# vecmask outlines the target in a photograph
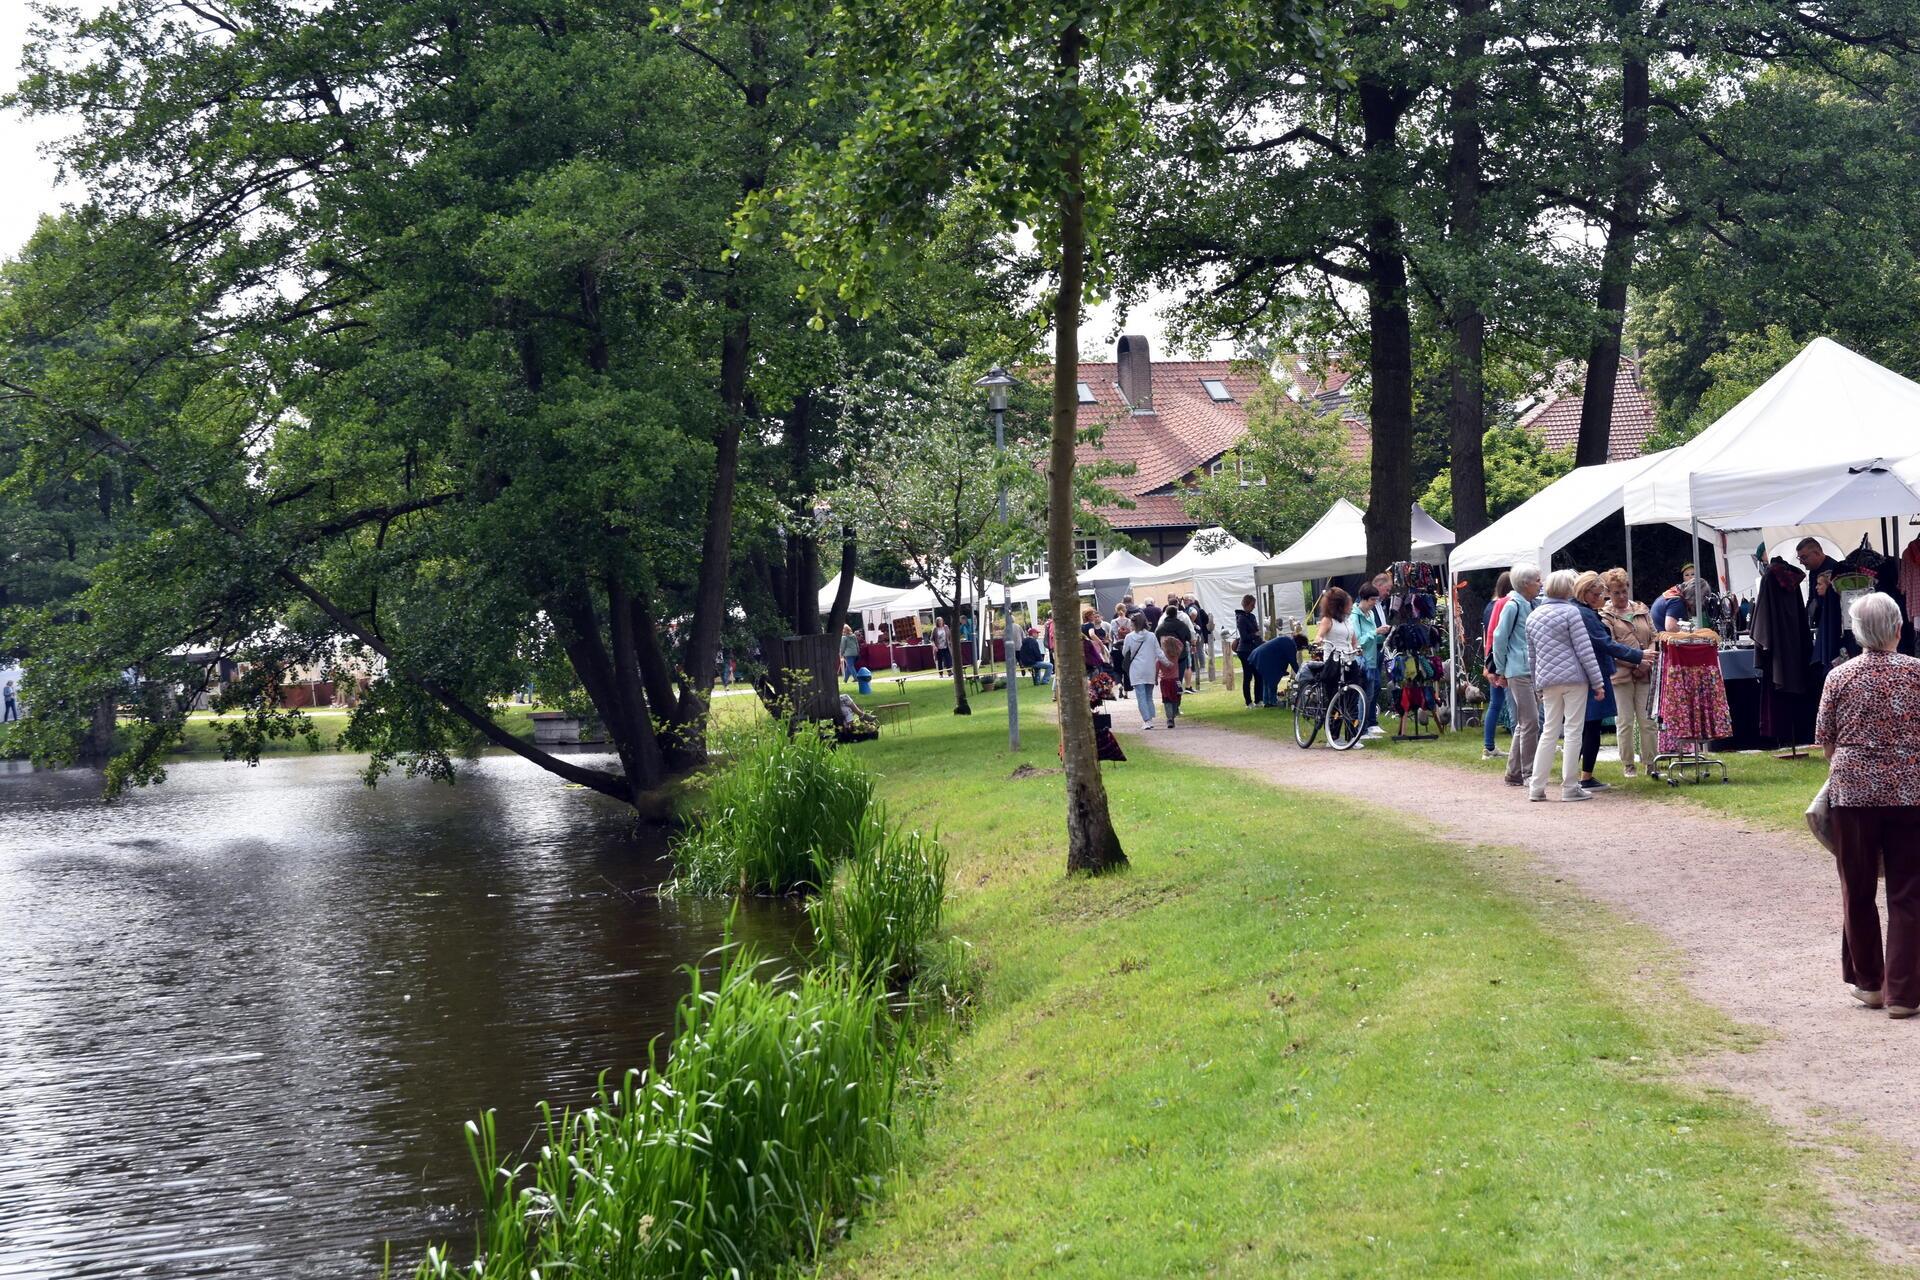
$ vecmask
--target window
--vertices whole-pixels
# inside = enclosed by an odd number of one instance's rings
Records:
[[[1216,459],[1207,465],[1207,474],[1210,476],[1219,476],[1225,467],[1224,459]]]
[[[1077,560],[1081,571],[1090,570],[1099,560],[1098,539],[1090,538],[1078,538],[1075,543]]]
[[[1223,380],[1218,379],[1201,379],[1202,385],[1213,402],[1231,402],[1233,397]]]
[[[1090,385],[1083,381],[1077,383],[1077,389],[1078,403],[1085,405],[1098,403]]]

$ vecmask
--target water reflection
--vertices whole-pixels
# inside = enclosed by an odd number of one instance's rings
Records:
[[[664,908],[642,892],[661,877],[660,847],[634,843],[623,808],[510,757],[488,757],[467,769],[457,787],[394,779],[367,790],[351,757],[271,759],[256,769],[213,763],[176,764],[166,785],[104,808],[84,774],[0,775],[0,1276],[369,1275],[385,1238],[407,1259],[428,1239],[464,1239],[473,1183],[461,1123],[488,1105],[500,1109],[502,1137],[531,1131],[533,1103],[587,1098],[597,1072],[643,1062],[649,1039],[668,1030],[686,965],[715,945],[725,920],[719,907]],[[791,948],[797,913],[764,905],[744,914],[739,934],[780,952]]]

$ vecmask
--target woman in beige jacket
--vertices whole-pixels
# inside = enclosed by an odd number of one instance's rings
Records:
[[[1599,613],[1617,642],[1645,651],[1648,660],[1636,666],[1622,664],[1615,674],[1614,686],[1617,700],[1616,734],[1623,777],[1636,777],[1636,758],[1649,767],[1657,751],[1657,730],[1651,714],[1654,686],[1653,674],[1654,630],[1648,606],[1631,598],[1629,577],[1623,568],[1613,568],[1602,579],[1607,598]]]

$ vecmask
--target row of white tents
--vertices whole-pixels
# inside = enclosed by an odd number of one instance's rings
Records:
[[[1576,469],[1462,543],[1416,505],[1412,511],[1414,560],[1448,563],[1449,581],[1468,571],[1503,568],[1525,561],[1550,569],[1554,554],[1603,521],[1620,516],[1628,528],[1670,524],[1709,540],[1719,552],[1723,588],[1750,595],[1763,552],[1791,557],[1791,542],[1812,534],[1840,551],[1887,527],[1886,520],[1920,514],[1920,385],[1826,338],[1819,338],[1720,419],[1682,446],[1635,459]],[[1224,621],[1245,595],[1367,571],[1363,511],[1340,500],[1294,544],[1271,558],[1217,528],[1202,530],[1175,556],[1156,566],[1118,549],[1078,576],[1083,595],[1105,586],[1138,591],[1161,585],[1189,585],[1207,610]],[[923,584],[905,591],[856,581],[851,610],[893,617],[936,608],[935,594]],[[1012,603],[1031,607],[1050,594],[1044,577],[1012,584]],[[981,592],[963,591],[967,603],[984,612],[1003,599],[999,584],[985,584]],[[822,612],[831,607],[838,579],[821,591]]]

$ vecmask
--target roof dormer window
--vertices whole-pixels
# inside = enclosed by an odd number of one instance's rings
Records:
[[[1084,405],[1097,403],[1097,399],[1088,383],[1082,381],[1077,383],[1077,391],[1078,403]]]
[[[1231,402],[1234,398],[1222,379],[1201,379],[1201,384],[1212,401],[1216,403]]]

